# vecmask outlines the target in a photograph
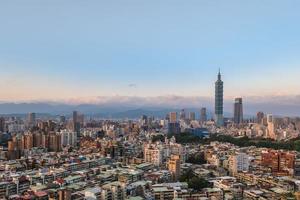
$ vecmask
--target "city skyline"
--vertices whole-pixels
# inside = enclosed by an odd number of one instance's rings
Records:
[[[145,97],[129,96],[101,97],[94,97],[90,99],[75,98],[64,101],[34,101],[30,103],[26,102],[17,102],[13,103],[7,102],[0,102],[1,109],[2,114],[6,114],[27,112],[31,112],[30,108],[36,110],[42,109],[44,113],[53,113],[51,114],[65,113],[73,106],[83,109],[82,112],[90,114],[101,114],[95,110],[99,109],[105,112],[107,116],[129,113],[131,116],[135,109],[145,112],[150,112],[155,116],[160,115],[168,109],[172,109],[187,108],[191,110],[197,109],[200,106],[204,106],[212,110],[211,101],[211,97],[189,97],[185,98],[181,96],[170,95],[170,96]],[[243,114],[242,97],[234,97],[233,113],[228,110],[232,103],[230,99],[225,99],[225,106],[224,103],[224,85],[220,69],[219,69],[216,82],[215,83],[215,94],[214,99],[215,103],[214,108],[214,113],[211,117],[215,120],[217,125],[221,127],[224,123],[224,109],[225,107],[226,117],[233,114],[235,124],[240,124],[243,120]],[[299,96],[295,96],[289,104],[283,104],[283,107],[286,106],[287,110],[282,110],[282,108],[278,108],[278,103],[282,104],[278,99],[271,97],[273,99],[264,100],[260,97],[257,96],[252,98],[246,105],[246,114],[250,118],[254,116],[259,112],[263,111],[277,115],[294,116],[298,116],[298,110],[294,110],[293,106],[297,106],[297,100],[299,100]],[[260,104],[254,101],[260,98]],[[19,110],[17,112],[11,111],[17,109]],[[195,113],[191,112],[190,114],[194,114],[195,119]],[[73,119],[74,117],[74,111],[73,113]]]
[[[215,0],[108,0],[8,0],[0,3],[0,200],[219,200],[300,200],[300,94],[299,90],[300,56],[300,1],[290,0],[254,0],[250,1],[230,0],[225,1]]]
[[[92,101],[94,97],[140,97],[147,98],[163,96],[198,97],[214,97],[213,84],[217,70],[221,68],[225,85],[224,99],[230,100],[241,95],[244,99],[256,97],[256,103],[260,103],[260,98],[284,97],[292,99],[299,94],[298,75],[300,71],[298,56],[300,51],[299,29],[296,25],[300,15],[297,10],[298,2],[290,1],[285,2],[277,1],[253,1],[248,4],[235,1],[226,2],[202,1],[192,1],[184,5],[181,1],[163,2],[156,1],[146,2],[134,1],[130,3],[99,2],[93,1],[89,4],[82,2],[77,2],[70,5],[65,2],[52,1],[24,3],[15,1],[1,3],[0,11],[2,30],[0,34],[0,69],[2,69],[0,84],[0,100],[9,102],[52,101]]]

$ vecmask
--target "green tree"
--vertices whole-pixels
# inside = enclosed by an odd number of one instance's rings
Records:
[[[153,136],[152,137],[152,142],[162,141],[163,142],[165,137],[162,135],[155,135]]]
[[[203,190],[202,189],[210,186],[209,182],[203,178],[200,178],[194,175],[193,171],[191,169],[181,175],[180,180],[182,182],[187,182],[190,189],[191,188],[197,191]]]

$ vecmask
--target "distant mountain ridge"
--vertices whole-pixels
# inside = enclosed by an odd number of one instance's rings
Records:
[[[75,105],[60,104],[54,105],[46,103],[19,103],[21,104],[13,103],[2,103],[0,106],[0,115],[7,115],[11,116],[15,115],[24,116],[30,112],[34,112],[40,115],[71,115],[72,111],[76,110],[87,115],[92,116],[103,118],[138,118],[142,115],[158,117],[162,118],[166,116],[169,112],[173,111],[180,112],[181,109],[163,108],[156,108],[152,107],[146,108],[134,108],[131,106],[119,106],[111,107],[100,105],[87,104]],[[186,110],[188,116],[188,112],[195,112],[197,116],[199,111],[201,109],[191,108]],[[208,115],[210,116],[209,110]]]
[[[91,101],[86,101],[79,99],[73,102],[50,102],[46,101],[36,102],[24,102],[20,103],[0,102],[0,115],[7,114],[26,114],[30,112],[40,113],[54,115],[70,115],[75,110],[90,116],[96,116],[108,118],[136,118],[143,114],[150,116],[164,117],[169,111],[179,111],[184,108],[187,112],[193,111],[198,115],[202,106],[207,108],[208,117],[212,116],[214,101],[212,98],[202,97],[163,96],[159,97],[126,97],[118,96],[114,97],[98,97]],[[243,97],[244,116],[254,116],[258,111],[262,111],[267,114],[271,114],[285,116],[300,116],[300,95],[295,96]],[[233,109],[233,100],[225,99],[224,102],[224,113],[225,117],[232,117]]]

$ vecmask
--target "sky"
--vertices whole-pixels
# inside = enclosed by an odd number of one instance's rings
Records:
[[[149,97],[175,95],[180,96],[196,96],[211,97],[214,93],[214,82],[220,67],[224,84],[225,98],[241,97],[288,96],[299,95],[300,56],[300,0],[253,0],[249,1],[231,0],[226,1],[210,0],[105,0],[9,0],[11,1],[0,1],[0,101],[16,101],[77,99],[101,96],[132,96]]]

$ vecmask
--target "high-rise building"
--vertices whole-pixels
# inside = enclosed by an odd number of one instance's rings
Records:
[[[157,147],[154,147],[149,144],[144,147],[144,161],[147,162],[151,163],[157,166],[161,165],[163,161],[163,150]]]
[[[62,135],[53,133],[49,135],[49,151],[53,152],[57,152],[61,150],[61,136]]]
[[[140,121],[140,122],[142,126],[146,126],[148,122],[148,117],[146,115],[142,115]]]
[[[49,146],[49,135],[45,134],[42,134],[42,145],[40,145],[44,148],[47,148],[48,150]]]
[[[224,125],[223,112],[223,81],[221,79],[221,75],[220,70],[218,74],[218,79],[215,83],[215,121],[217,126],[222,126]]]
[[[180,120],[185,120],[186,118],[186,114],[184,109],[182,109],[180,113]]]
[[[246,171],[246,173],[249,169],[249,156],[247,154],[243,153],[239,153],[235,155],[231,155],[229,161],[229,167],[230,171],[234,174],[234,173]]]
[[[235,98],[234,109],[234,122],[235,124],[239,124],[243,122],[243,109],[242,98]]]
[[[262,112],[258,112],[257,115],[257,123],[262,124],[263,122],[264,117],[264,113]]]
[[[167,126],[168,130],[168,134],[179,134],[181,131],[180,127],[180,123],[178,122],[171,122],[169,123],[168,124],[168,128]]]
[[[47,122],[47,126],[46,130],[50,131],[54,131],[56,125],[52,120],[48,120]]]
[[[78,112],[77,111],[73,111],[73,123],[75,124],[78,120]]]
[[[6,130],[5,125],[5,118],[4,117],[0,117],[0,132],[4,132]]]
[[[74,132],[66,130],[62,130],[60,131],[61,139],[61,143],[62,147],[71,146],[76,146],[77,142],[77,134]]]
[[[64,124],[66,121],[66,117],[64,116],[60,116],[59,119],[61,124]]]
[[[175,112],[170,112],[168,116],[169,116],[168,125],[167,124],[168,133],[171,134],[176,134],[180,133],[180,124],[178,120],[177,119],[177,113]],[[182,114],[181,112],[180,114]]]
[[[80,125],[80,127],[84,127],[84,114],[79,114],[77,117],[77,123],[81,124]]]
[[[268,114],[267,117],[267,138],[276,139],[276,134],[275,121],[272,114]]]
[[[73,131],[77,133],[77,136],[79,139],[80,135],[80,125],[78,113],[77,111],[73,111]]]
[[[203,122],[207,121],[207,118],[206,109],[204,106],[202,109],[201,107],[200,116],[200,121]]]
[[[189,115],[189,120],[194,121],[196,117],[195,116],[195,112],[190,112]]]
[[[169,119],[170,121],[168,122],[172,123],[176,123],[177,121],[177,113],[175,112],[170,112],[169,115]]]
[[[36,114],[34,113],[29,113],[28,115],[28,119],[27,117],[28,124],[30,127],[35,126],[36,122]]]
[[[30,133],[23,135],[24,141],[24,149],[32,149],[33,145],[33,135]]]
[[[23,146],[23,142],[19,137],[18,139],[15,135],[10,142],[9,140],[8,143],[8,152],[7,156],[8,160],[10,160],[19,159],[22,153],[23,148],[24,144]]]
[[[179,155],[171,155],[171,157],[168,162],[168,168],[171,173],[173,177],[173,180],[176,181],[177,181],[180,176],[180,162],[181,160]]]
[[[276,151],[274,150],[270,150],[266,152],[262,152],[261,159],[261,164],[264,166],[266,166],[271,168],[273,173],[281,172],[285,171],[289,171],[290,169],[294,169],[295,165],[295,160],[296,156],[294,153],[290,152]]]
[[[267,117],[267,123],[269,123],[273,122],[273,115],[272,114],[268,114]]]
[[[34,132],[36,133],[33,133],[33,146],[36,147],[42,147],[42,134],[38,132]]]

